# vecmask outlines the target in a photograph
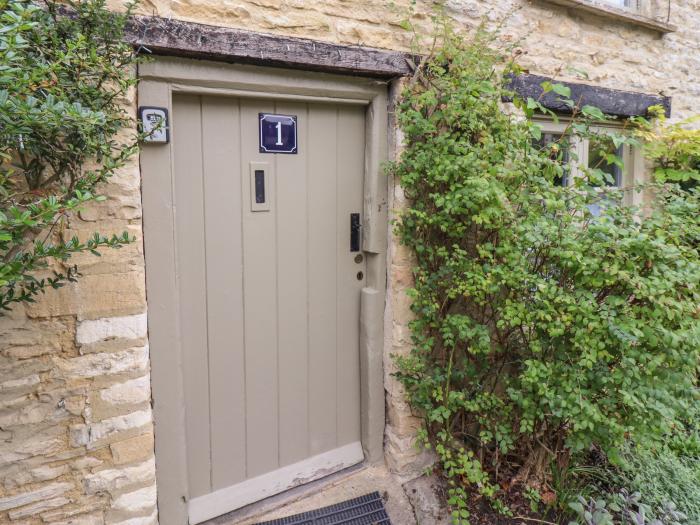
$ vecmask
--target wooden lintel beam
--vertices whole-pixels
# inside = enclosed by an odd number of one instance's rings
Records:
[[[659,105],[665,109],[666,117],[671,115],[671,97],[660,95],[636,92],[600,87],[582,83],[562,82],[548,77],[530,74],[522,74],[510,79],[509,88],[523,99],[532,98],[539,101],[543,106],[552,111],[564,114],[571,113],[570,108],[561,101],[561,97],[553,92],[543,94],[542,83],[546,81],[561,84],[568,87],[571,91],[571,98],[579,108],[586,105],[595,106],[606,114],[625,118],[633,116],[646,116],[650,106]]]
[[[406,75],[410,70],[410,55],[406,53],[359,46],[347,46],[306,39],[266,34],[226,27],[221,27],[153,16],[133,16],[127,25],[127,39],[133,44],[148,49],[153,53],[232,62],[271,65],[310,70],[386,78],[391,78]]]

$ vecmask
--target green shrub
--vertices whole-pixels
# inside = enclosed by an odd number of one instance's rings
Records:
[[[96,186],[110,177],[136,150],[136,137],[119,133],[134,124],[123,108],[124,98],[135,83],[135,55],[130,45],[123,41],[123,29],[128,13],[116,14],[106,9],[104,0],[90,0],[36,3],[26,0],[0,0],[0,196],[0,311],[8,309],[14,303],[31,301],[48,287],[58,287],[78,276],[77,268],[68,265],[71,254],[88,251],[98,254],[101,247],[119,247],[131,240],[127,233],[109,238],[97,233],[85,242],[61,236],[66,218],[90,201],[100,200],[95,190]],[[52,277],[38,280],[35,273],[48,267],[55,269]],[[63,266],[51,265],[58,260]],[[62,16],[71,10],[71,16]]]
[[[449,501],[456,522],[468,521],[467,498],[473,490],[497,502],[503,487],[546,486],[552,462],[566,466],[574,453],[597,444],[613,461],[628,438],[647,445],[658,441],[680,423],[694,401],[700,341],[698,314],[700,258],[696,248],[700,233],[700,201],[697,193],[684,193],[670,186],[655,185],[655,209],[642,221],[635,209],[610,204],[599,218],[590,214],[591,205],[620,198],[614,190],[601,188],[607,175],[598,169],[589,170],[570,188],[553,184],[562,174],[561,153],[534,145],[541,132],[530,116],[542,107],[537,100],[517,101],[521,115],[506,114],[501,101],[508,93],[501,74],[516,69],[491,48],[491,36],[481,31],[469,41],[445,31],[442,44],[420,65],[403,93],[397,116],[405,137],[405,149],[393,169],[410,203],[395,227],[401,241],[415,252],[412,331],[414,346],[410,356],[398,357],[399,375],[408,392],[411,404],[425,416],[424,441],[438,452],[441,469],[448,481]],[[596,108],[578,108],[569,100],[574,113],[570,134],[594,135],[591,125],[606,119]],[[551,84],[544,87],[566,98],[567,88]],[[615,135],[618,144],[629,139]]]

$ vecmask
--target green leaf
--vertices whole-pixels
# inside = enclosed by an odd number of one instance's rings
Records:
[[[580,109],[583,114],[596,120],[605,120],[605,116],[601,110],[597,107],[588,105],[585,105]]]
[[[571,94],[571,90],[569,87],[565,86],[562,84],[553,84],[552,86],[552,90],[557,94],[561,96],[566,98],[570,98]]]

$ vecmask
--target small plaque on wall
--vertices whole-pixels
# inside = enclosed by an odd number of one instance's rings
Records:
[[[167,108],[159,107],[144,107],[139,107],[139,117],[142,126],[142,130],[145,135],[143,141],[147,143],[164,144],[169,143],[169,130],[168,113]]]
[[[296,154],[298,150],[297,137],[297,116],[259,113],[259,149],[260,153],[273,153]]]

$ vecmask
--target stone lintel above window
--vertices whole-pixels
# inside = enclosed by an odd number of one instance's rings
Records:
[[[625,22],[657,31],[661,33],[668,33],[677,31],[676,26],[658,18],[649,16],[644,9],[639,10],[634,8],[618,7],[612,2],[607,2],[603,0],[544,0],[547,2],[582,11],[589,12],[607,18]]]

